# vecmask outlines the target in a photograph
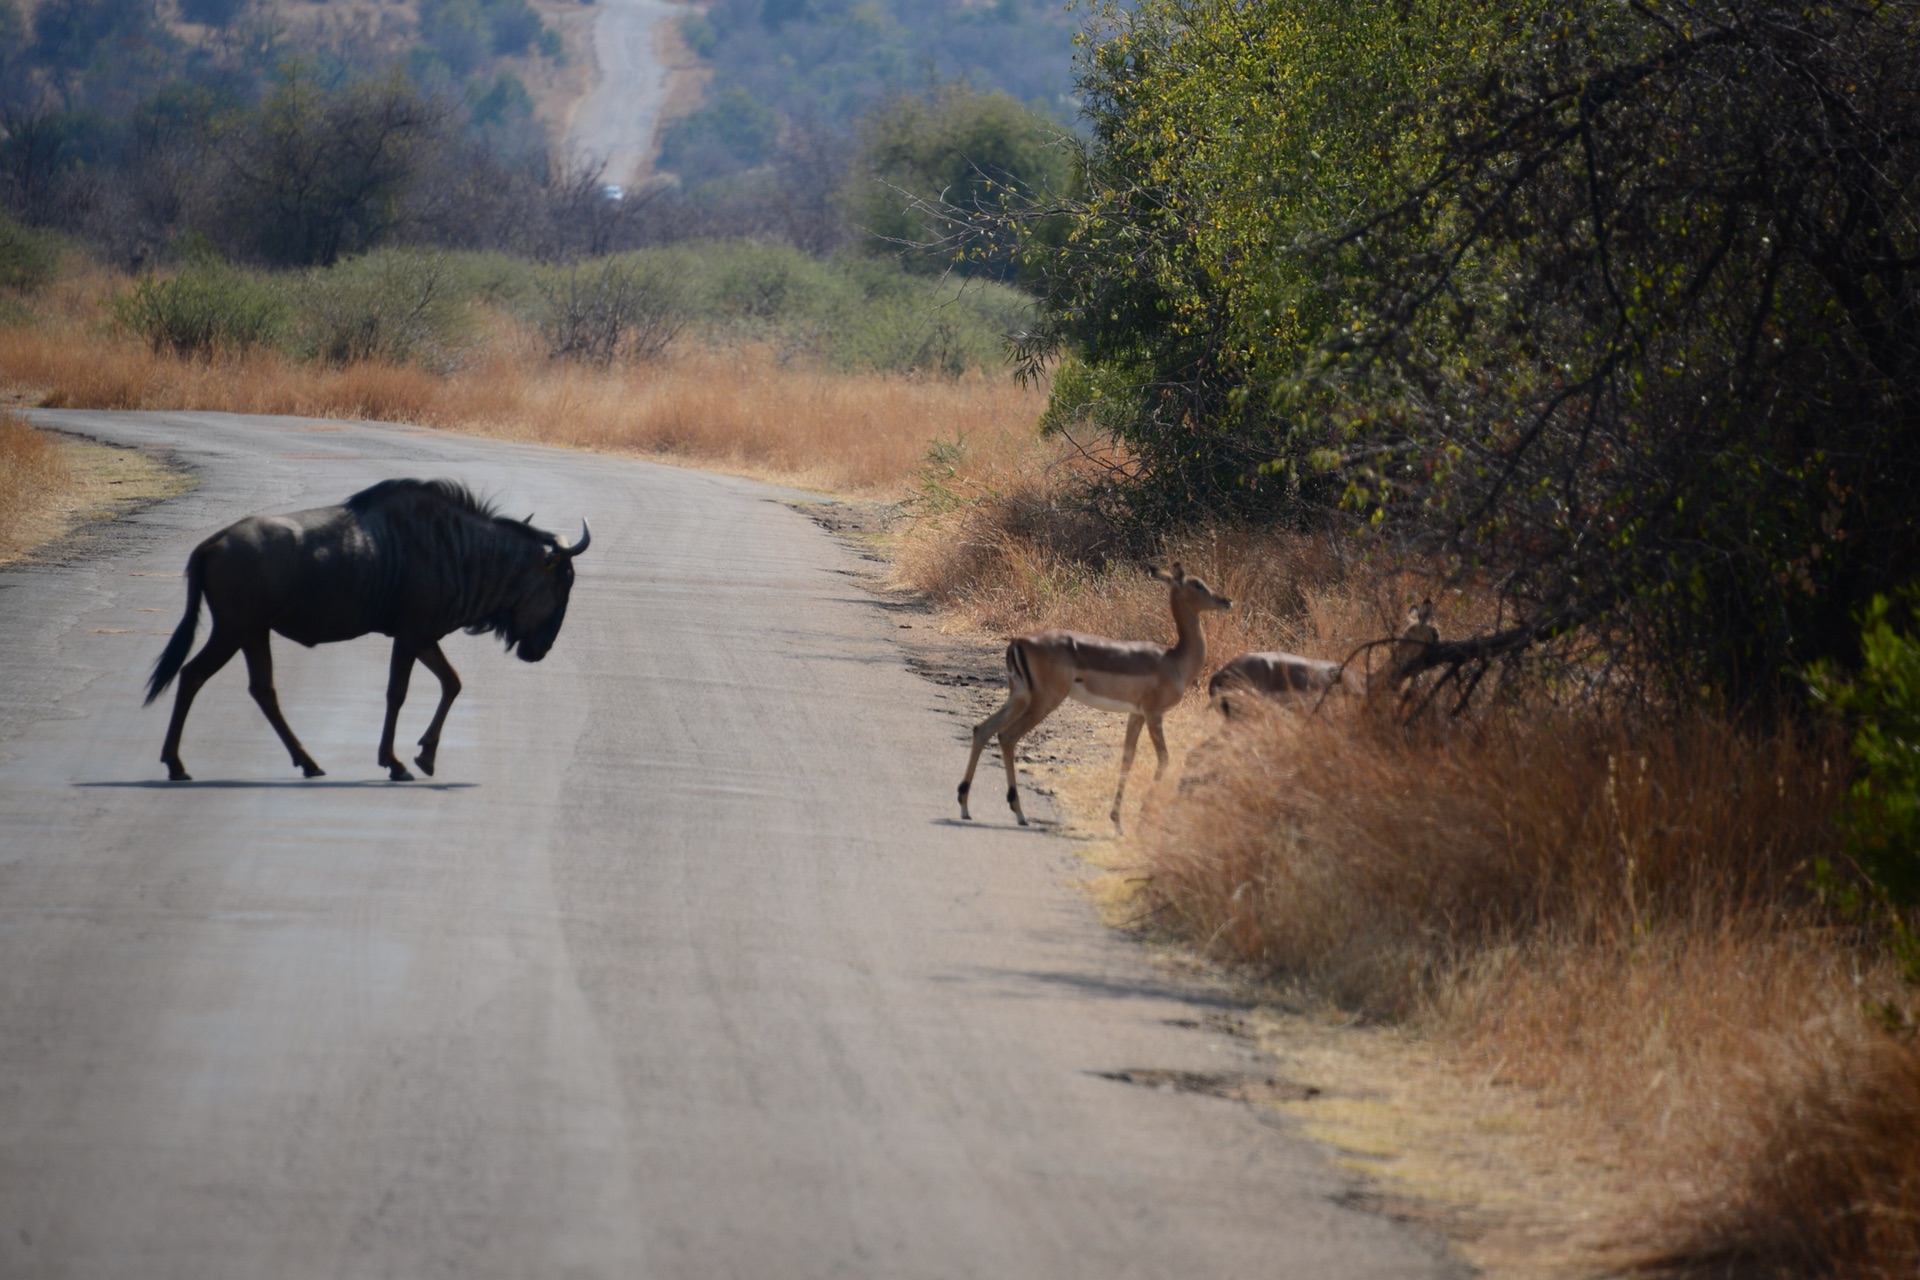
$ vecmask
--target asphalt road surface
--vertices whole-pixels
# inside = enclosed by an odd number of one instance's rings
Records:
[[[645,166],[668,87],[668,71],[658,58],[655,42],[658,25],[697,10],[659,0],[597,0],[592,34],[596,74],[593,88],[575,112],[568,133],[568,147],[575,157],[604,163],[604,178],[609,184],[634,184]]]
[[[1066,883],[1082,874],[1070,846],[981,802],[982,822],[958,824],[951,790],[964,764],[963,721],[900,658],[892,618],[849,574],[857,559],[768,487],[691,471],[408,429],[213,415],[57,412],[35,419],[105,441],[166,449],[199,473],[200,487],[96,533],[64,563],[0,571],[0,1276],[206,1280],[830,1277],[1417,1277],[1450,1271],[1430,1241],[1340,1203],[1344,1180],[1271,1114],[1241,1103],[1114,1082],[1103,1071],[1246,1069],[1230,1039],[1204,1031],[1208,996],[1162,974]],[[170,785],[158,760],[167,702],[142,709],[142,683],[185,602],[180,568],[199,539],[243,514],[324,505],[391,475],[452,476],[569,535],[593,521],[565,629],[543,664],[512,660],[491,639],[454,636],[445,647],[465,679],[432,780],[389,784],[375,762],[387,648],[379,637],[309,650],[275,640],[281,705],[328,777],[301,780],[249,697],[238,659],[207,684],[188,722],[182,754],[198,782]],[[419,673],[400,728],[409,743],[431,713],[434,682]]]

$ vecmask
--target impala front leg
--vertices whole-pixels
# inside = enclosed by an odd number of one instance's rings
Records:
[[[1128,715],[1119,780],[1110,816],[1117,832],[1121,826],[1121,811],[1127,777],[1136,752],[1137,744],[1142,727],[1146,724],[1146,718],[1141,713],[1135,712]],[[1155,736],[1158,740],[1158,728],[1156,724]]]
[[[418,652],[412,644],[396,639],[392,653],[386,713],[379,751],[378,763],[389,768],[390,781],[413,781],[413,775],[398,759],[393,750],[399,712],[408,691],[411,670]]]

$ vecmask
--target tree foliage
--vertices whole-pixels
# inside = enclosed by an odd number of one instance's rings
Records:
[[[1804,5],[1767,0],[1640,0],[1548,13],[1446,96],[1402,113],[1435,140],[1435,159],[1406,196],[1347,240],[1365,290],[1336,333],[1326,377],[1353,428],[1344,442],[1358,496],[1458,556],[1461,567],[1496,583],[1515,620],[1515,646],[1584,626],[1617,654],[1662,663],[1666,694],[1688,698],[1706,687],[1735,706],[1764,707],[1797,685],[1781,678],[1820,658],[1856,659],[1856,617],[1872,598],[1920,576],[1920,531],[1909,495],[1920,476],[1920,135],[1920,4]]]
[[[1659,672],[1658,695],[1767,706],[1809,660],[1858,655],[1853,617],[1870,598],[1920,576],[1911,503],[1920,421],[1920,205],[1920,5],[1908,0],[1806,6],[1773,0],[1588,0],[1575,4],[1362,6],[1330,0],[1143,0],[1093,33],[1081,69],[1092,132],[1065,250],[1042,246],[1048,318],[1026,345],[1029,361],[1071,349],[1086,368],[1061,387],[1100,387],[1102,424],[1123,446],[1135,515],[1167,522],[1201,507],[1309,518],[1340,508],[1399,532],[1497,593],[1505,615],[1499,633],[1435,657],[1471,669],[1577,631],[1608,655]],[[1053,421],[1073,421],[1077,406],[1055,400]]]
[[[1064,210],[1072,228],[1061,243],[1028,241],[1026,251],[1040,265],[1049,317],[1021,353],[1033,365],[1068,346],[1109,385],[1130,384],[1135,411],[1116,433],[1131,457],[1135,514],[1156,522],[1195,506],[1270,513],[1324,497],[1300,470],[1263,478],[1260,465],[1327,444],[1306,429],[1304,414],[1276,413],[1269,400],[1324,337],[1350,284],[1331,272],[1318,249],[1334,231],[1382,206],[1420,140],[1416,123],[1391,116],[1392,106],[1427,94],[1466,64],[1502,22],[1487,4],[1364,6],[1341,0],[1145,0],[1128,8],[1103,3],[1083,54],[1079,87],[1091,134],[1080,155],[1084,193]]]
[[[445,104],[422,96],[402,78],[328,86],[306,68],[290,67],[259,112],[241,121],[222,149],[231,181],[223,200],[226,235],[250,256],[272,265],[325,265],[380,243],[401,216],[402,201],[428,161],[430,145],[440,136],[448,117]]]
[[[848,203],[867,249],[901,256],[911,269],[1011,278],[1018,268],[1013,256],[982,241],[955,237],[954,232],[972,221],[1044,204],[1066,190],[1071,162],[1059,130],[1003,93],[978,92],[956,82],[919,95],[899,94],[882,101],[861,120],[860,157]]]

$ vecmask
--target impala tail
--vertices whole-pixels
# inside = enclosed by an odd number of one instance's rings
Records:
[[[155,666],[149,684],[145,704],[150,704],[171,684],[188,657],[197,629],[203,594],[203,558],[201,550],[197,548],[189,559],[186,573],[188,594],[185,613]]]

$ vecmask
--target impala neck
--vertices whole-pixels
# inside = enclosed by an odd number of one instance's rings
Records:
[[[1169,659],[1190,678],[1205,664],[1206,644],[1198,610],[1184,603],[1176,596],[1171,604],[1177,635],[1177,642],[1168,652]]]

